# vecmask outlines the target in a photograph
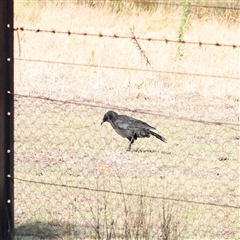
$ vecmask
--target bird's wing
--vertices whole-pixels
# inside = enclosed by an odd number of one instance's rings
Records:
[[[116,125],[120,128],[128,130],[139,129],[155,129],[155,128],[144,122],[140,120],[124,115],[119,115],[115,122]]]
[[[129,123],[129,121],[125,121],[124,119],[119,118],[114,121],[114,125],[119,129],[128,130],[129,128],[130,121]]]

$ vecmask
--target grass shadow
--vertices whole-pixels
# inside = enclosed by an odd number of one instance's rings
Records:
[[[49,239],[49,240],[53,239],[57,239],[61,238],[65,236],[71,236],[75,228],[76,230],[76,226],[67,222],[59,222],[55,221],[47,222],[35,221],[35,222],[23,224],[15,228],[15,239],[29,239],[27,240],[34,239]]]

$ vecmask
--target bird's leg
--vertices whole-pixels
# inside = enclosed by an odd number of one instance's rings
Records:
[[[127,151],[131,151],[131,146],[134,142],[134,137],[133,137],[128,141],[130,141]]]

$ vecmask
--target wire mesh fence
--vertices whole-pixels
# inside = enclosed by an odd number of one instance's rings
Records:
[[[100,123],[105,107],[55,101],[18,95],[15,100],[16,131],[15,138],[16,157],[15,168],[16,224],[21,226],[16,230],[19,235],[32,235],[39,238],[50,239],[54,237],[71,238],[110,238],[120,237],[129,239],[138,236],[142,238],[164,238],[164,234],[169,234],[170,239],[179,238],[199,237],[234,238],[237,232],[239,214],[237,189],[239,176],[238,169],[238,142],[235,127],[199,123],[181,122],[171,119],[165,120],[159,116],[152,121],[153,124],[161,121],[161,125],[157,127],[168,139],[168,144],[161,143],[154,139],[146,139],[138,140],[130,153],[125,152],[127,141],[113,134],[111,129],[103,126],[100,131]],[[145,114],[144,118],[150,120],[151,115]]]
[[[237,239],[239,235],[239,148],[239,118],[238,99],[236,88],[239,78],[238,61],[239,54],[235,36],[229,43],[228,36],[222,35],[221,44],[188,38],[187,42],[147,41],[148,37],[133,37],[130,31],[126,39],[116,36],[127,36],[122,34],[98,35],[100,34],[68,34],[75,31],[39,31],[46,28],[15,28],[15,33],[19,35],[15,40],[15,93],[9,93],[14,95],[15,103],[15,176],[13,180],[15,187],[15,234],[17,239],[204,239]],[[133,143],[131,151],[126,151],[129,142],[114,132],[110,124],[100,125],[104,114],[110,109],[146,122],[156,128],[156,132],[168,140],[166,144],[153,137],[138,139]],[[153,34],[150,39],[177,39],[174,36],[170,38],[160,38]],[[193,51],[195,56],[189,55]]]

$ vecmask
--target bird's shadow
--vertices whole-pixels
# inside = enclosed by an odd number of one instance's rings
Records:
[[[129,151],[128,149],[127,152],[145,153],[159,153],[160,151],[159,150],[145,149],[137,148]],[[161,154],[171,155],[171,152],[169,152],[161,151]]]
[[[146,149],[137,148],[130,151],[130,152],[145,153],[153,153],[160,152],[158,150]]]

